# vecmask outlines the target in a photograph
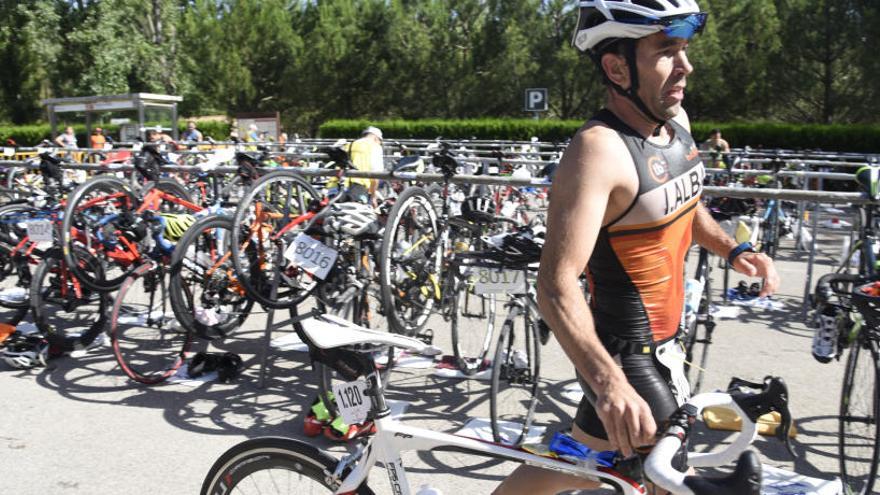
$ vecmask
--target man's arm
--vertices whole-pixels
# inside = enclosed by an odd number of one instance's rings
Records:
[[[737,242],[722,229],[703,205],[699,203],[692,228],[692,234],[696,243],[726,260],[731,251],[737,246]],[[744,252],[735,258],[731,267],[738,272],[753,277],[760,277],[764,279],[764,284],[760,293],[761,297],[773,294],[779,285],[779,277],[776,271],[771,258],[762,253]]]
[[[597,127],[578,134],[566,151],[554,179],[548,216],[547,231],[538,277],[538,301],[542,316],[553,331],[569,358],[597,396],[596,410],[609,436],[609,441],[626,455],[632,452],[632,447],[651,443],[656,427],[649,407],[627,381],[622,371],[602,345],[596,333],[591,313],[578,283],[579,277],[587,265],[605,217],[612,190],[618,186],[621,157],[629,156],[623,144],[612,130]]]

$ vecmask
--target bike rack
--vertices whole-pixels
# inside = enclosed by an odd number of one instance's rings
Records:
[[[805,182],[803,190],[769,189],[705,186],[703,192],[704,196],[722,196],[747,199],[772,199],[799,202],[803,208],[799,217],[799,236],[803,225],[803,215],[808,203],[813,204],[812,230],[816,232],[818,225],[819,203],[863,205],[874,203],[858,193],[815,191],[807,189],[809,185]],[[458,175],[449,179],[438,173],[417,173],[369,172],[350,170],[346,174],[352,178],[368,178],[389,181],[439,183],[445,180],[458,184],[501,185],[520,187],[549,188],[551,184],[547,178],[502,177],[486,175]],[[197,166],[164,165],[161,170],[167,172],[193,172],[217,175],[236,173],[236,167],[219,167],[207,170]],[[778,177],[798,177],[837,180],[852,180],[852,175],[836,173],[796,171],[778,171]],[[113,173],[132,171],[135,167],[128,165],[62,164],[61,168]],[[814,235],[810,246],[802,312],[806,316],[807,308],[807,296],[811,291],[816,253],[817,236]],[[337,171],[314,167],[303,167],[295,169],[306,177],[335,176]],[[22,168],[37,169],[38,165],[24,161],[0,160],[0,168]],[[279,155],[326,159],[327,155],[318,153],[279,153]],[[497,158],[466,158],[463,160],[478,161],[484,163],[499,163]],[[843,165],[847,163],[816,160],[809,163],[834,166]],[[761,174],[769,171],[744,170],[734,169],[732,173]],[[528,160],[504,160],[513,163],[531,164],[548,162]],[[270,335],[274,314],[270,310],[270,322],[266,335]],[[261,381],[266,359],[264,355],[261,361]],[[779,159],[766,159],[767,163],[779,163]],[[853,165],[863,166],[867,163],[849,162]],[[263,167],[263,171],[278,170],[271,167]],[[720,171],[724,169],[708,169],[712,171]]]

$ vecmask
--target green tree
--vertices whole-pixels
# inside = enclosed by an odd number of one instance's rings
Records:
[[[862,34],[859,29],[861,12],[858,2],[847,0],[779,0],[780,11],[784,13],[783,32],[785,51],[778,55],[776,66],[780,68],[780,84],[774,94],[784,103],[780,110],[781,118],[793,121],[825,123],[852,121],[858,114],[865,92],[861,69],[856,63],[859,54],[858,45]]]
[[[55,62],[63,52],[60,32],[61,18],[53,0],[29,0],[17,2],[0,1],[0,65],[3,69],[0,74],[0,119],[8,119],[18,124],[31,122],[39,118],[41,111],[39,100],[52,95],[52,80],[55,73]]]
[[[780,38],[780,18],[773,0],[743,0],[735,2],[712,0],[704,3],[711,14],[707,40],[698,40],[694,44],[699,53],[694,60],[699,62],[698,69],[705,72],[708,67],[714,70],[706,82],[712,85],[712,89],[722,89],[710,93],[713,103],[703,102],[699,107],[701,116],[718,119],[729,119],[763,117],[767,115],[767,109],[779,105],[773,90],[773,70],[783,50]],[[697,82],[703,76],[695,74]],[[705,84],[700,89],[708,90]],[[699,45],[706,43],[705,49]],[[721,60],[713,60],[716,55]]]

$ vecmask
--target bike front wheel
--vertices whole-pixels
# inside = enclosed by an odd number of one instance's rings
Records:
[[[307,298],[315,288],[318,280],[305,270],[291,264],[283,255],[299,235],[304,233],[314,215],[312,205],[322,198],[315,189],[294,170],[278,170],[260,178],[243,197],[236,211],[232,233],[231,256],[238,279],[249,297],[267,308],[281,309],[296,306]]]
[[[861,336],[853,345],[847,361],[841,400],[839,427],[840,468],[843,482],[848,488],[847,494],[862,495],[873,493],[878,467],[878,447],[880,447],[880,430],[877,423],[880,406],[878,399],[878,357],[877,342]]]
[[[393,332],[411,336],[416,334],[426,323],[434,307],[442,298],[440,283],[440,234],[437,215],[431,197],[421,187],[409,187],[399,196],[388,216],[381,246],[379,262],[381,295],[384,311]]]
[[[340,482],[333,477],[339,461],[314,447],[293,439],[273,437],[267,437],[248,440],[233,447],[224,453],[213,465],[203,483],[200,495],[224,495],[232,493],[244,495],[253,494],[265,495],[303,493],[301,494],[335,493]],[[354,493],[361,495],[370,495],[374,493],[364,482]],[[350,471],[346,469],[341,474],[343,478]]]
[[[521,445],[526,439],[534,418],[535,409],[537,405],[540,367],[540,355],[536,330],[534,321],[514,308],[502,326],[492,365],[490,399],[490,418],[494,442],[509,445]]]
[[[495,315],[495,297],[491,294],[485,295],[477,294],[472,283],[468,280],[462,280],[457,286],[453,299],[453,306],[451,314],[451,332],[454,356],[459,370],[466,375],[471,375],[484,368],[484,363],[489,351],[494,331]]]
[[[111,314],[111,338],[114,354],[122,370],[132,379],[140,383],[153,384],[163,381],[175,373],[184,362],[192,340],[192,332],[181,326],[174,318],[167,295],[167,274],[163,268],[148,261],[136,269],[123,283],[117,295]]]

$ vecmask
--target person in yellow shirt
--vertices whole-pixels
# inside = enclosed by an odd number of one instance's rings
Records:
[[[376,172],[384,172],[383,146],[382,148],[383,136],[382,131],[376,127],[370,126],[362,131],[362,137],[344,147],[354,167],[359,171]],[[378,186],[378,181],[374,179],[360,178],[345,178],[344,183],[345,191],[348,197],[344,200],[370,203]],[[337,186],[336,179],[332,179],[327,183],[328,190]]]

